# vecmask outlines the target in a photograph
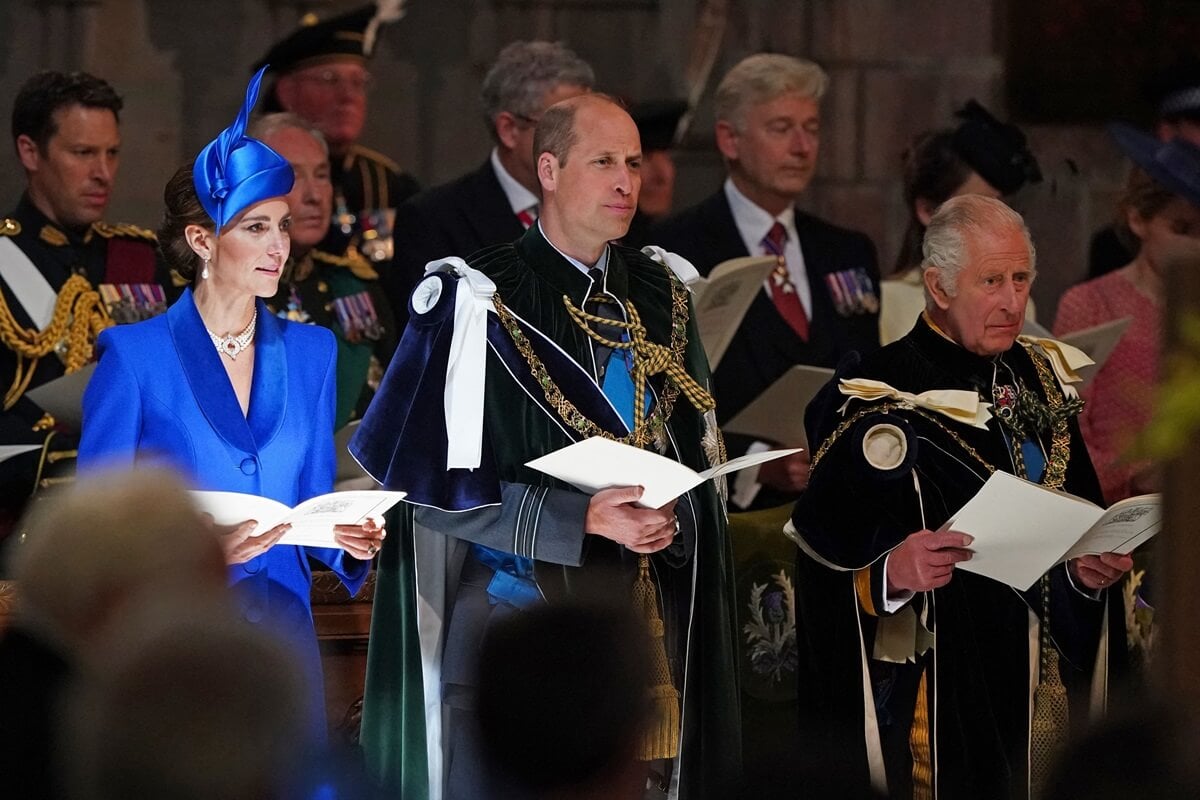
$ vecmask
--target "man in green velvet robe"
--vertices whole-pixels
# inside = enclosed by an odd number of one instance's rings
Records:
[[[506,772],[490,768],[480,748],[473,712],[478,647],[490,623],[534,605],[570,597],[629,604],[641,557],[646,555],[665,631],[663,642],[681,716],[664,726],[679,743],[649,765],[649,779],[668,797],[730,797],[739,778],[741,753],[734,658],[734,612],[728,598],[732,577],[723,498],[709,481],[659,509],[639,508],[640,487],[614,487],[589,496],[526,466],[529,460],[594,435],[651,448],[698,471],[725,459],[708,389],[709,370],[693,319],[687,290],[669,267],[637,251],[609,244],[623,236],[636,209],[641,152],[635,125],[609,97],[586,95],[556,104],[541,117],[534,144],[544,204],[539,222],[516,242],[432,265],[413,295],[413,315],[388,373],[350,448],[356,459],[383,484],[409,493],[405,523],[381,554],[361,738],[370,764],[387,785],[414,797],[426,778],[430,797],[531,797],[530,775],[537,781],[537,732],[513,730],[531,741],[530,761]]]

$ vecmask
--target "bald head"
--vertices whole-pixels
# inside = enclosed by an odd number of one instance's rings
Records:
[[[534,134],[537,176],[543,196],[542,229],[559,250],[588,265],[595,264],[608,242],[625,236],[635,211],[641,183],[640,173],[642,156],[638,131],[630,115],[611,96],[588,94],[564,100],[547,109]]]

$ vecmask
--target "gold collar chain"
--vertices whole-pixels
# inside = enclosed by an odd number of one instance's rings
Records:
[[[647,418],[639,420],[627,437],[618,437],[608,432],[591,420],[572,403],[553,380],[514,317],[505,306],[498,294],[493,295],[493,305],[502,324],[525,359],[533,376],[543,391],[547,402],[567,427],[587,437],[599,436],[643,448],[652,443],[660,451],[666,448],[665,424],[672,412],[681,388],[675,377],[682,370],[683,354],[687,345],[688,295],[682,284],[672,278],[672,317],[670,349],[655,345],[670,355],[658,357],[678,367],[679,371],[663,367],[655,371],[667,371],[662,396]],[[642,381],[638,395],[635,399],[637,410],[644,407],[644,379],[653,372],[643,366]],[[711,408],[712,398],[687,375],[692,384],[707,398]],[[596,317],[601,322],[616,325],[619,321]],[[633,346],[633,341],[618,343],[623,349]],[[695,404],[701,398],[689,393],[688,397]],[[635,348],[635,371],[637,367],[637,352]],[[594,339],[598,336],[585,328]],[[644,341],[644,327],[640,338]]]

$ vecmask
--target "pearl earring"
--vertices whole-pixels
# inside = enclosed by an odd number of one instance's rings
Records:
[[[208,268],[210,260],[211,259],[205,258],[203,260],[203,269],[201,275],[201,279],[209,279],[209,272]]]

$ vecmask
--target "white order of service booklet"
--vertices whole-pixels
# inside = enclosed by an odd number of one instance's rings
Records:
[[[234,492],[196,490],[189,493],[200,511],[211,515],[217,525],[235,525],[251,519],[259,522],[253,535],[260,535],[283,523],[291,523],[293,527],[280,538],[279,544],[325,547],[339,547],[334,538],[334,525],[362,525],[370,518],[379,518],[407,494],[399,491],[369,490],[335,492],[311,498],[291,508],[280,502],[260,496]]]
[[[648,508],[659,508],[698,485],[714,477],[799,452],[799,448],[766,451],[740,457],[698,473],[686,466],[656,453],[595,435],[528,462],[527,466],[564,481],[589,494],[608,488],[627,486],[643,486],[644,493],[638,505]]]
[[[1127,554],[1157,534],[1162,524],[1161,494],[1139,495],[1116,503],[1106,510],[1079,497],[1050,489],[998,470],[971,499],[939,529],[961,532],[972,536],[972,559],[957,563],[956,568],[989,577],[1024,591],[1058,563],[1084,555],[1108,552]]]
[[[750,305],[776,264],[775,256],[748,256],[728,260],[715,266],[709,275],[690,285],[698,330],[711,367],[715,371]]]

